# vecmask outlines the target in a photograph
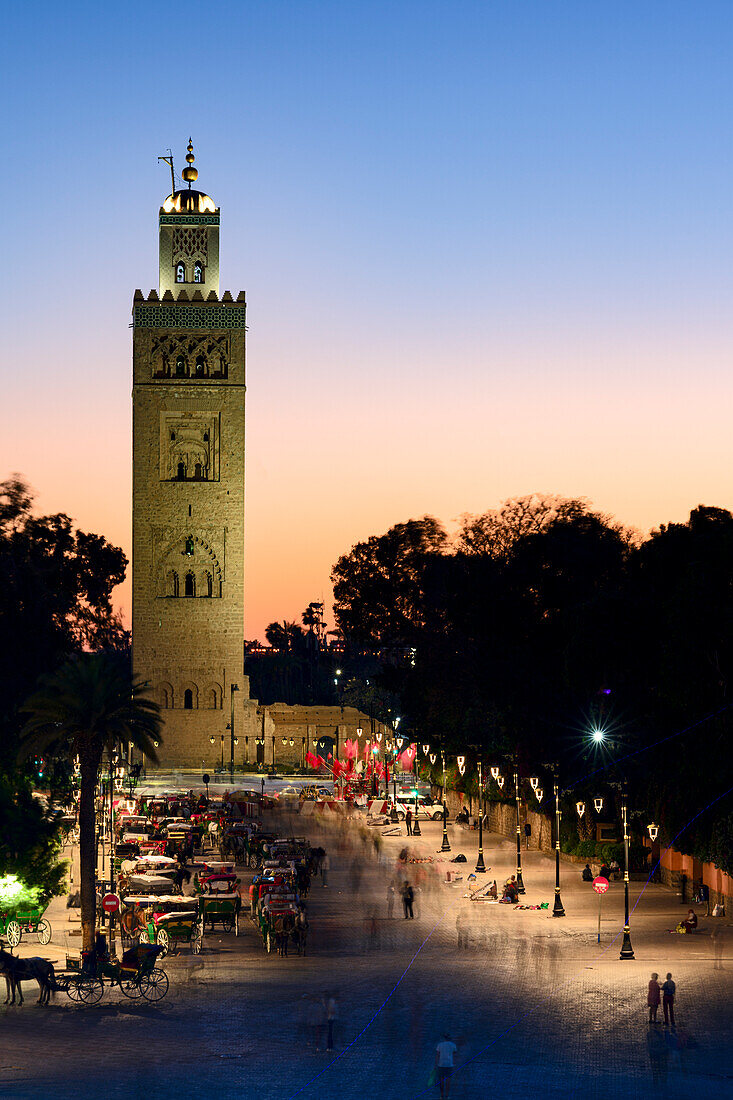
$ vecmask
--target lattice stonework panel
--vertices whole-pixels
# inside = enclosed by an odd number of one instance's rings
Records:
[[[205,229],[197,227],[176,227],[173,231],[172,253],[174,263],[180,260],[200,260],[207,265],[207,233]]]
[[[208,305],[191,305],[142,303],[134,305],[133,314],[134,328],[149,328],[153,329],[172,328],[209,329],[246,329],[246,310],[244,306]]]
[[[231,356],[231,337],[229,333],[209,334],[185,334],[160,331],[152,331],[146,340],[151,374],[153,378],[176,377],[181,367],[184,373],[181,377],[206,379],[227,378]]]

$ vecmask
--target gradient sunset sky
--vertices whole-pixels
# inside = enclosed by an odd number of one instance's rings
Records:
[[[329,598],[329,568],[355,541],[427,512],[447,523],[535,490],[585,497],[640,530],[686,516],[698,502],[732,508],[731,447],[733,320],[733,4],[719,3],[460,2],[298,2],[55,4],[31,2],[4,8],[3,83],[3,388],[0,478],[18,470],[32,483],[43,511],[61,510],[130,551],[131,296],[157,285],[157,212],[171,181],[155,158],[172,147],[180,171],[189,133],[194,139],[200,186],[222,207],[222,290],[246,290],[249,304],[246,637],[261,637],[269,620],[297,617],[310,599]],[[127,608],[129,582],[118,599]]]

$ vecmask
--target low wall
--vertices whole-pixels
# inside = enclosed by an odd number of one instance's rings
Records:
[[[682,903],[690,903],[697,887],[702,883],[708,887],[711,906],[719,902],[726,906],[727,913],[733,911],[733,877],[726,874],[713,864],[682,853],[670,848],[661,854],[660,870],[662,882],[680,892]],[[659,857],[656,845],[652,856],[656,861]]]
[[[549,852],[553,850],[552,819],[548,816],[529,810],[523,800],[521,805],[520,822],[523,849],[538,850]],[[488,802],[486,806],[487,820],[487,828],[491,831],[509,837],[516,837],[516,807],[514,803]],[[446,803],[449,814],[453,817],[466,806],[473,817],[479,808],[476,800],[452,790],[446,790]],[[527,838],[524,833],[524,823],[530,823],[531,835]],[[440,787],[433,787],[433,798],[440,800]]]
[[[691,903],[695,888],[702,882],[709,888],[711,907],[718,902],[724,904],[727,913],[733,914],[733,876],[727,875],[712,863],[706,863],[670,848],[661,855],[659,874],[662,882],[680,893],[682,902]],[[523,800],[520,813],[522,848],[552,852],[554,845],[552,818],[527,809]],[[491,802],[486,805],[488,830],[511,838],[516,835],[516,804]],[[446,793],[446,805],[452,818],[466,806],[473,817],[478,809],[477,800],[449,789]],[[560,853],[564,862],[585,863],[586,860]],[[660,849],[657,843],[651,853],[654,864],[660,857]],[[531,825],[531,836],[525,839],[524,832],[525,821]],[[591,867],[597,874],[600,867],[599,860],[590,860]],[[441,794],[440,787],[433,787],[433,797],[439,801]],[[642,880],[647,874],[632,874],[630,878]]]

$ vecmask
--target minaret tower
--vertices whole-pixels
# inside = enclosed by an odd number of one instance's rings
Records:
[[[132,633],[134,674],[148,683],[163,709],[164,727],[159,751],[162,764],[213,765],[222,751],[226,766],[249,692],[243,675],[244,595],[245,359],[246,306],[244,293],[219,295],[219,210],[208,195],[191,187],[198,177],[191,140],[182,177],[188,187],[171,191],[159,211],[159,289],[144,297],[138,289],[133,300],[133,594]],[[236,717],[240,716],[233,733],[226,725]]]

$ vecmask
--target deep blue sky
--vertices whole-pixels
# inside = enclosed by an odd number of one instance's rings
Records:
[[[172,146],[180,171],[189,133],[195,141],[200,184],[222,208],[222,289],[247,289],[249,303],[249,636],[271,618],[294,617],[309,599],[326,593],[330,563],[356,539],[428,510],[446,521],[537,489],[584,495],[640,528],[683,515],[700,501],[732,506],[728,437],[731,396],[733,3],[356,3],[281,2],[124,5],[25,3],[3,11],[5,277],[3,300],[5,387],[2,472],[18,468],[32,480],[44,507],[67,509],[82,523],[129,545],[129,312],[132,290],[156,286],[156,215],[170,180],[155,158]]]

